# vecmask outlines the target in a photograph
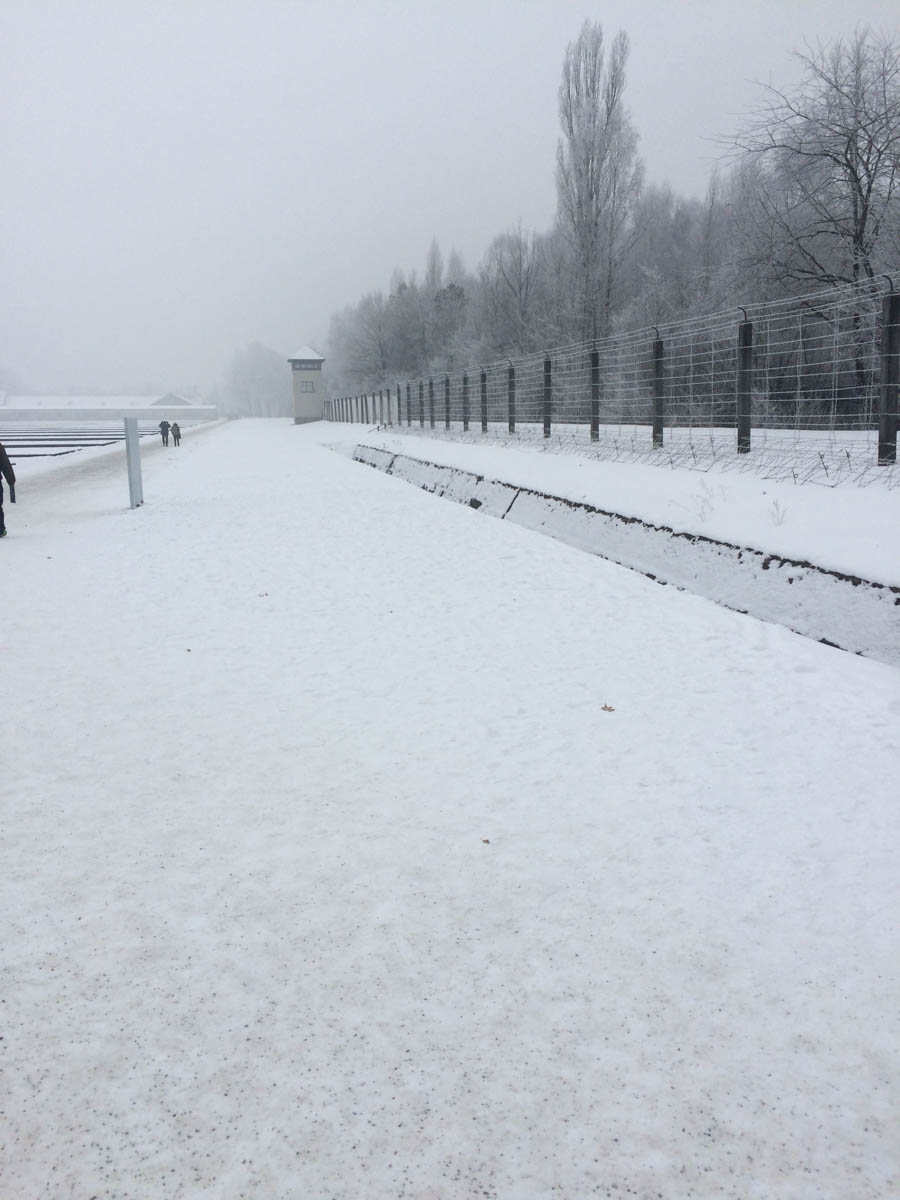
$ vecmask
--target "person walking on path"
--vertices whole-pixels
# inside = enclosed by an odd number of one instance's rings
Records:
[[[10,489],[10,501],[15,504],[15,473],[4,446],[0,442],[0,538],[5,537],[7,532],[6,530],[3,509],[3,493],[2,480],[5,479]]]
[[[171,426],[171,432],[174,444],[176,447],[180,444],[181,436],[181,432],[179,424],[177,422],[173,422]]]
[[[167,447],[168,444],[168,440],[170,425],[167,420],[163,419],[159,424],[159,428],[162,439],[162,444]]]

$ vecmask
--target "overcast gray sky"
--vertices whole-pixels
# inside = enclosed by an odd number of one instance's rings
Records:
[[[393,267],[421,271],[432,236],[474,268],[493,236],[516,224],[545,232],[554,220],[558,85],[563,54],[587,16],[602,22],[608,38],[623,27],[633,41],[627,93],[649,179],[699,197],[704,192],[716,149],[706,140],[731,128],[754,96],[753,79],[788,83],[797,76],[790,52],[807,40],[831,40],[859,23],[893,34],[899,22],[895,0],[608,0],[199,0],[0,0],[0,367],[11,367],[33,388],[211,385],[237,348],[256,339],[286,354],[302,343],[323,346],[331,313],[388,284]]]

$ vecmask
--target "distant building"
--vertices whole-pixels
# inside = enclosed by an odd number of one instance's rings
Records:
[[[294,424],[296,424],[322,420],[322,365],[326,359],[307,346],[302,346],[296,354],[288,359],[292,369],[294,412]]]
[[[99,395],[66,393],[61,395],[53,394],[6,395],[5,406],[13,408],[39,409],[43,408],[56,409],[102,409],[145,408],[165,402],[149,395]],[[180,399],[174,403],[187,403]]]
[[[173,393],[168,393],[157,400],[153,401],[153,405],[164,406],[191,406],[192,402],[183,396]]]

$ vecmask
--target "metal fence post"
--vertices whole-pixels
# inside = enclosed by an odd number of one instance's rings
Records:
[[[384,414],[384,398],[383,389],[379,389],[378,397],[379,395],[379,424],[383,426],[385,425]]]
[[[143,504],[142,476],[141,466],[138,419],[125,417],[124,422],[127,467],[130,501],[130,507],[134,508]]]
[[[406,387],[407,415],[407,427],[411,426],[412,420],[411,388],[410,382],[407,380]]]
[[[508,372],[508,432],[511,434],[515,433],[516,419],[516,400],[515,395],[516,391],[515,368],[510,361]]]
[[[429,420],[430,428],[435,428],[435,415],[434,388],[433,379],[429,377],[428,384],[428,396]]]
[[[878,465],[887,465],[895,463],[897,458],[898,399],[900,391],[900,293],[892,293],[884,297],[881,348],[881,398],[879,420]]]
[[[737,392],[737,453],[749,453],[751,446],[752,363],[753,355],[753,323],[745,319],[739,324],[738,337]]]
[[[450,427],[450,379],[448,374],[446,374],[444,384],[444,420],[445,430],[449,431]]]
[[[468,374],[464,371],[462,382],[462,389],[463,395],[462,399],[463,417],[463,429],[465,433],[469,430],[469,420],[470,416],[469,409],[469,385]]]
[[[654,448],[662,447],[664,438],[664,341],[658,338],[653,342],[653,397],[652,420],[652,441]]]
[[[551,435],[552,403],[552,363],[549,354],[545,356],[543,367],[543,437],[548,439]]]
[[[424,383],[420,378],[418,386],[419,414],[419,422],[420,428],[424,428],[425,418],[424,387]]]
[[[600,378],[599,351],[595,348],[590,355],[590,369],[591,373],[590,394],[590,438],[593,443],[599,441]]]
[[[487,392],[487,372],[483,368],[480,374],[480,394],[481,416],[481,423],[482,433],[486,434],[488,431],[488,415]]]

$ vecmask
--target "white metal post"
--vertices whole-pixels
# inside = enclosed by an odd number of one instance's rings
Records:
[[[130,500],[131,509],[143,504],[142,477],[138,428],[138,418],[126,417],[124,421]]]

